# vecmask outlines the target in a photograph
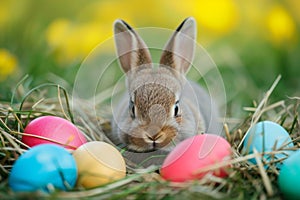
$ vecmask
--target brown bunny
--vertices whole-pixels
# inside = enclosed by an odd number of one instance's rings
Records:
[[[112,134],[110,137],[115,144],[125,146],[128,151],[126,155],[135,163],[141,162],[150,156],[164,155],[173,149],[176,144],[183,140],[196,134],[200,134],[204,132],[221,135],[222,129],[221,123],[218,122],[218,109],[207,92],[197,84],[191,81],[185,79],[185,75],[189,68],[194,57],[196,30],[196,24],[194,18],[187,18],[180,24],[167,43],[164,49],[160,60],[159,67],[155,68],[152,62],[150,53],[145,43],[133,29],[125,22],[121,20],[116,20],[114,24],[115,42],[120,64],[123,70],[126,74],[126,84],[128,91],[121,100],[115,112],[112,127]],[[147,163],[150,164],[160,164],[163,158]]]

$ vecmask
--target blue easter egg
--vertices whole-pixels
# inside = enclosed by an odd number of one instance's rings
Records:
[[[294,146],[290,137],[287,131],[283,127],[276,123],[269,121],[263,121],[258,123],[248,130],[244,143],[243,152],[249,154],[253,153],[254,148],[260,153],[271,152],[275,150],[286,149],[290,148]],[[279,159],[284,158],[293,151],[286,150],[280,153],[274,155],[274,161]],[[264,158],[269,161],[272,159],[272,155],[264,155]],[[248,160],[256,165],[256,160],[254,159],[255,158]],[[281,167],[278,164],[277,167]]]
[[[300,150],[298,150],[290,155],[286,160],[284,160],[283,164],[280,170],[280,173],[278,179],[278,184],[281,191],[286,199],[300,199],[300,190],[298,186],[300,178]]]
[[[14,164],[9,177],[9,185],[13,191],[22,192],[29,192],[36,191],[40,190],[45,192],[49,192],[49,188],[55,188],[61,190],[65,190],[72,189],[76,183],[77,177],[77,168],[75,160],[71,154],[65,149],[57,145],[51,144],[43,144],[34,147],[29,150],[23,154],[18,158]]]

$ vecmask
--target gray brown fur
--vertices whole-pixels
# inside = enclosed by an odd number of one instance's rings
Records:
[[[160,65],[156,70],[151,63],[151,55],[146,45],[134,30],[127,24],[120,20],[115,21],[115,37],[117,52],[119,56],[120,65],[126,74],[127,93],[125,93],[118,106],[114,110],[112,124],[112,132],[110,137],[115,144],[124,146],[129,150],[123,155],[135,163],[139,163],[150,156],[161,155],[165,155],[174,148],[174,143],[176,144],[185,139],[204,132],[220,134],[222,129],[218,120],[218,109],[208,93],[196,83],[186,80],[185,74],[189,68],[193,58],[196,29],[194,18],[187,18],[174,33],[167,44],[160,60]],[[147,161],[144,165],[157,164],[161,164],[163,158]],[[132,110],[128,109],[130,100],[133,105]],[[178,108],[176,102],[179,102]]]

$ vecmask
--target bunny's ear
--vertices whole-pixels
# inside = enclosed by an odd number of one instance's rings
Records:
[[[195,18],[190,17],[186,19],[180,24],[167,43],[162,54],[160,61],[161,66],[167,66],[172,68],[181,73],[186,73],[188,70],[192,62],[194,55],[195,44],[196,30],[196,23],[194,19]]]
[[[146,45],[142,39],[140,37],[127,23],[122,20],[116,20],[114,23],[114,36],[117,53],[121,66],[125,73],[135,68],[152,62],[151,59],[150,53]]]

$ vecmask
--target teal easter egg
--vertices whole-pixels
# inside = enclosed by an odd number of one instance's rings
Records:
[[[284,160],[283,164],[280,170],[280,173],[278,179],[278,184],[281,191],[286,199],[300,199],[300,191],[299,187],[300,173],[300,150],[298,150],[290,155],[286,160]]]
[[[271,152],[275,150],[287,149],[294,146],[292,141],[287,131],[283,127],[276,123],[269,121],[262,121],[251,127],[246,134],[244,142],[243,152],[247,154],[252,154],[255,148],[259,153],[264,153]],[[276,160],[284,158],[293,151],[285,150],[281,152],[274,155],[266,154],[265,153],[264,157],[268,162],[272,159]],[[255,158],[248,160],[254,164],[256,164]],[[278,164],[277,167],[281,167]]]
[[[28,192],[39,191],[50,192],[49,188],[55,188],[61,190],[65,190],[72,189],[76,183],[77,177],[77,168],[75,160],[71,154],[64,148],[60,146],[52,144],[43,144],[34,147],[23,154],[18,158],[14,164],[10,174],[8,182],[10,187],[13,191],[20,192]]]

